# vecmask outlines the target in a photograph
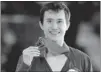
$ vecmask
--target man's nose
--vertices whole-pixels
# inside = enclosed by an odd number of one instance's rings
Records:
[[[55,24],[52,24],[52,29],[57,29],[58,27],[57,23],[53,23]]]

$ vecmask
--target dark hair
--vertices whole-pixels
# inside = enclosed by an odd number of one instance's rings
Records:
[[[40,11],[40,19],[41,23],[43,23],[44,15],[45,11],[52,10],[58,12],[60,10],[64,10],[65,11],[65,15],[68,21],[69,19],[70,21],[70,16],[71,16],[69,8],[64,4],[66,3],[60,2],[52,2],[50,3],[49,3],[43,6],[41,10]],[[68,18],[67,16],[68,14]]]

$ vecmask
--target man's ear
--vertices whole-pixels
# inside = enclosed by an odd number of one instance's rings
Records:
[[[67,29],[65,30],[68,30],[70,26],[70,20],[67,25]]]
[[[41,22],[42,21],[39,21],[39,25],[42,30],[43,30],[43,26]]]

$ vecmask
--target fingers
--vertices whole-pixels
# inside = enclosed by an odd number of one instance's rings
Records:
[[[23,50],[23,53],[35,52],[41,53],[40,52],[38,49],[38,47],[31,47],[33,46],[26,48],[28,49]]]
[[[32,57],[33,56],[39,56],[40,54],[40,50],[39,52],[38,47],[31,46],[27,48],[28,49],[23,50],[23,54],[26,55],[28,55]]]
[[[25,49],[24,49],[22,53],[23,53],[23,59],[24,63],[30,66],[31,64],[32,59],[33,61],[33,57],[37,57],[40,56],[40,52],[38,47],[32,46],[29,47]]]

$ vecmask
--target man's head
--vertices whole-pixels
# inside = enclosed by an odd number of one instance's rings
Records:
[[[70,12],[66,5],[64,3],[60,2],[51,2],[53,3],[49,3],[44,6],[43,7],[40,12],[40,23],[39,21],[41,29],[44,31],[45,37],[49,38],[50,39],[55,40],[64,39],[65,32],[68,30],[70,23]]]
[[[53,2],[49,3],[43,6],[41,10],[40,11],[40,20],[43,25],[43,23],[44,15],[45,11],[51,10],[57,12],[61,10],[64,10],[65,11],[65,15],[67,20],[70,20],[70,16],[71,16],[69,8],[62,2]]]

